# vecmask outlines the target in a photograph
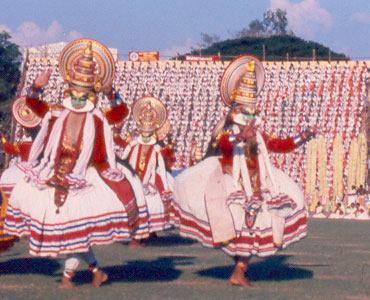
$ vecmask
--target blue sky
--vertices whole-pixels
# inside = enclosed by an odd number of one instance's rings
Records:
[[[97,39],[109,47],[118,48],[122,60],[127,58],[128,51],[159,51],[162,59],[186,52],[200,43],[200,33],[217,34],[222,39],[231,38],[231,34],[249,25],[251,21],[257,19],[262,20],[264,11],[280,8],[287,11],[289,29],[303,39],[318,42],[337,52],[344,53],[355,60],[370,60],[370,0],[202,0],[63,0],[1,0],[2,8],[0,12],[0,31],[5,30],[10,31],[14,42],[24,47],[35,46],[86,37]]]

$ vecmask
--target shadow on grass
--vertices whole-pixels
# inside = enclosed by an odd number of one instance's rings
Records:
[[[59,263],[55,260],[46,258],[21,258],[17,259],[12,259],[5,262],[0,262],[0,275],[19,274],[38,274],[53,275],[55,271],[56,271],[61,267]]]
[[[151,261],[128,261],[126,264],[118,266],[112,266],[104,267],[103,270],[108,274],[109,278],[107,284],[115,282],[142,282],[165,281],[174,281],[180,276],[182,272],[176,269],[176,265],[187,265],[192,264],[193,257],[179,256],[164,256]],[[88,271],[77,272],[73,280],[78,285],[90,283],[92,279],[92,274]]]
[[[103,270],[108,274],[109,278],[108,284],[114,282],[142,282],[165,281],[171,281],[175,280],[180,276],[182,272],[176,269],[176,265],[187,265],[192,264],[193,257],[179,256],[164,256],[151,261],[129,261],[123,265],[104,267]],[[20,258],[18,259],[13,259],[0,263],[0,276],[13,274],[42,274],[53,277],[62,278],[61,265],[56,260],[44,258]],[[91,283],[92,279],[92,273],[87,270],[82,271],[77,271],[72,281],[78,285],[80,285]]]
[[[170,232],[167,232],[166,235],[158,235],[157,237],[153,238],[149,238],[145,240],[143,240],[143,243],[148,246],[155,247],[164,247],[179,246],[183,246],[192,245],[196,243],[197,243],[197,241],[179,236],[178,234]],[[127,242],[122,243],[126,245],[129,243]]]
[[[313,278],[313,271],[302,268],[298,268],[285,262],[290,256],[284,255],[274,255],[276,256],[269,257],[260,262],[248,264],[247,276],[250,281],[278,281],[298,279],[306,279]],[[221,267],[216,267],[196,272],[201,276],[217,278],[222,279],[229,279],[233,270],[233,266],[225,266]],[[310,267],[314,267],[311,264]]]

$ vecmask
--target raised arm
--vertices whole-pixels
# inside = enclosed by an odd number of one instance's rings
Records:
[[[26,103],[35,114],[40,117],[43,118],[45,115],[50,109],[49,105],[47,103],[40,100],[40,94],[42,90],[47,84],[49,80],[52,70],[48,70],[46,71],[41,73],[36,79],[33,84],[28,90],[27,92]]]

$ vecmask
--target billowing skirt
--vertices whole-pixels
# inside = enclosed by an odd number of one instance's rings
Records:
[[[133,234],[128,222],[128,217],[124,206],[115,193],[101,178],[95,168],[91,167],[87,169],[86,176],[87,186],[78,190],[70,190],[64,205],[60,207],[58,213],[54,200],[54,188],[39,189],[29,182],[25,182],[21,176],[17,181],[9,200],[4,230],[10,234],[20,236],[30,234],[29,244],[30,254],[40,256],[54,256],[73,253],[86,252],[91,245],[107,244],[117,241],[128,240],[132,238]],[[143,218],[136,232],[140,236],[148,236],[148,230],[147,213],[145,203],[137,203],[139,211],[139,218]]]
[[[169,213],[170,208],[173,197],[173,190],[174,180],[172,176],[167,172],[167,183],[169,187],[169,190],[160,192],[160,189],[156,186],[145,186],[145,201],[147,206],[149,222],[149,232],[156,232],[165,230],[171,228]],[[163,184],[161,182],[161,187]]]
[[[227,196],[223,199],[221,204],[212,211],[212,205],[205,203],[207,186],[215,173],[215,169],[220,167],[217,157],[211,157],[184,171],[176,177],[173,206],[171,210],[171,222],[179,228],[181,236],[192,238],[197,240],[207,247],[221,247],[223,251],[232,256],[239,256],[248,257],[252,255],[263,257],[272,255],[280,248],[284,248],[307,235],[307,217],[304,202],[304,196],[298,185],[290,178],[280,170],[273,168],[273,172],[281,192],[293,199],[296,205],[294,208],[286,207],[278,210],[270,209],[264,201],[258,211],[253,225],[247,223],[242,206],[231,206],[227,204]],[[231,176],[224,174],[220,183],[226,188],[226,196],[241,189],[240,185]],[[224,231],[225,241],[215,240],[215,236],[223,235],[218,231]]]
[[[8,204],[8,200],[16,183],[24,174],[19,170],[15,164],[4,171],[1,176],[0,185],[1,194],[0,209],[0,252],[6,250],[12,246],[15,240],[15,237],[6,233],[4,229],[5,218]]]

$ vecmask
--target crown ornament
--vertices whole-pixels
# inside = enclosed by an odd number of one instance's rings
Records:
[[[221,78],[220,87],[221,100],[228,106],[230,107],[234,104],[249,105],[255,105],[257,101],[257,98],[263,87],[264,83],[264,69],[263,65],[256,57],[249,55],[243,55],[232,61],[225,70]]]
[[[167,119],[167,113],[164,105],[159,99],[150,96],[146,96],[139,99],[134,103],[132,109],[133,117],[141,132],[146,134],[155,132],[162,127],[165,123]]]
[[[66,46],[62,51],[59,60],[59,67],[61,75],[69,85],[70,89],[73,89],[77,91],[82,91],[87,93],[91,92],[95,93],[100,92],[103,86],[114,78],[115,70],[115,62],[113,57],[108,48],[98,41],[92,39],[83,38],[74,41],[66,45]]]

